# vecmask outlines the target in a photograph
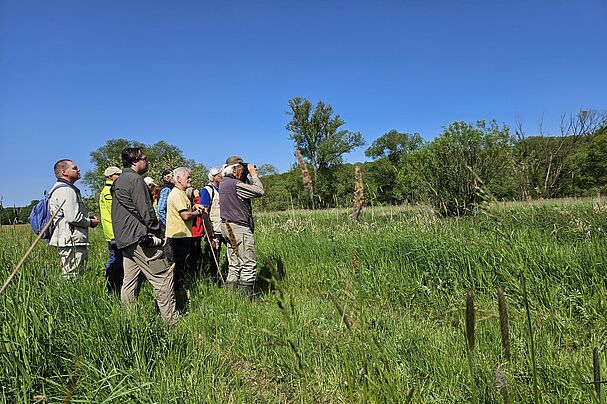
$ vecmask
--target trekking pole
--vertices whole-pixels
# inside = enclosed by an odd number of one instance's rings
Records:
[[[219,263],[214,250],[212,242],[210,238],[204,218],[202,218],[202,222],[204,229],[205,234],[210,247],[213,258],[216,265],[217,271],[220,277],[220,278],[222,285],[226,283],[221,272],[221,267],[220,269]],[[204,215],[209,215],[206,212],[202,214]]]
[[[3,285],[0,289],[0,296],[4,292],[8,285],[30,254],[37,243],[42,237],[42,236],[50,226],[55,218],[57,214],[61,209],[65,201],[61,203],[61,204],[55,213],[51,217],[50,219],[40,232],[37,237],[13,271],[6,280]]]

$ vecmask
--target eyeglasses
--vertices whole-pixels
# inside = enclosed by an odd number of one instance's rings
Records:
[[[145,157],[141,157],[136,160],[138,161],[147,161],[147,156],[143,156]]]

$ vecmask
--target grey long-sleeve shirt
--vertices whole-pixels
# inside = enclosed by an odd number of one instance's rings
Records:
[[[88,216],[88,211],[82,200],[79,189],[74,186],[60,179],[52,188],[56,188],[49,200],[50,212],[53,213],[58,212],[54,222],[56,227],[48,244],[59,247],[82,246],[88,245],[88,229],[90,225],[90,220]],[[60,211],[59,208],[64,203]]]

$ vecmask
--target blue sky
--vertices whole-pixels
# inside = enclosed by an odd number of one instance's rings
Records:
[[[586,108],[607,109],[607,0],[547,1],[293,1],[55,1],[1,0],[0,5],[0,170],[5,173],[0,190],[5,206],[29,204],[53,184],[52,164],[60,158],[71,158],[85,171],[91,168],[89,153],[111,139],[123,137],[151,144],[162,139],[181,148],[185,156],[210,166],[222,164],[227,156],[237,154],[256,164],[271,163],[284,172],[293,162],[293,145],[286,130],[288,99],[298,96],[331,104],[346,122],[345,128],[362,133],[368,144],[391,129],[419,133],[428,140],[439,134],[442,127],[456,120],[496,119],[513,127],[518,116],[531,134],[541,119],[548,131],[557,132],[560,116]],[[347,161],[364,161],[364,146],[345,157]]]

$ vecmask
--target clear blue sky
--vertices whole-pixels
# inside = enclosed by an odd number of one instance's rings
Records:
[[[607,0],[558,1],[447,1],[182,1],[64,1],[0,0],[0,169],[3,174],[0,190],[5,206],[29,204],[53,184],[52,166],[59,158],[71,158],[85,171],[91,168],[89,153],[111,139],[120,137],[152,143],[162,139],[181,148],[185,156],[210,166],[223,163],[226,157],[235,153],[256,164],[271,163],[284,172],[293,163],[293,146],[286,131],[288,100],[296,96],[331,104],[346,122],[346,129],[361,132],[368,144],[391,129],[422,134],[428,141],[440,133],[442,127],[456,120],[495,119],[512,127],[518,115],[532,133],[542,117],[548,130],[557,131],[560,116],[584,108],[607,109]],[[364,161],[364,147],[346,156],[346,161]]]

